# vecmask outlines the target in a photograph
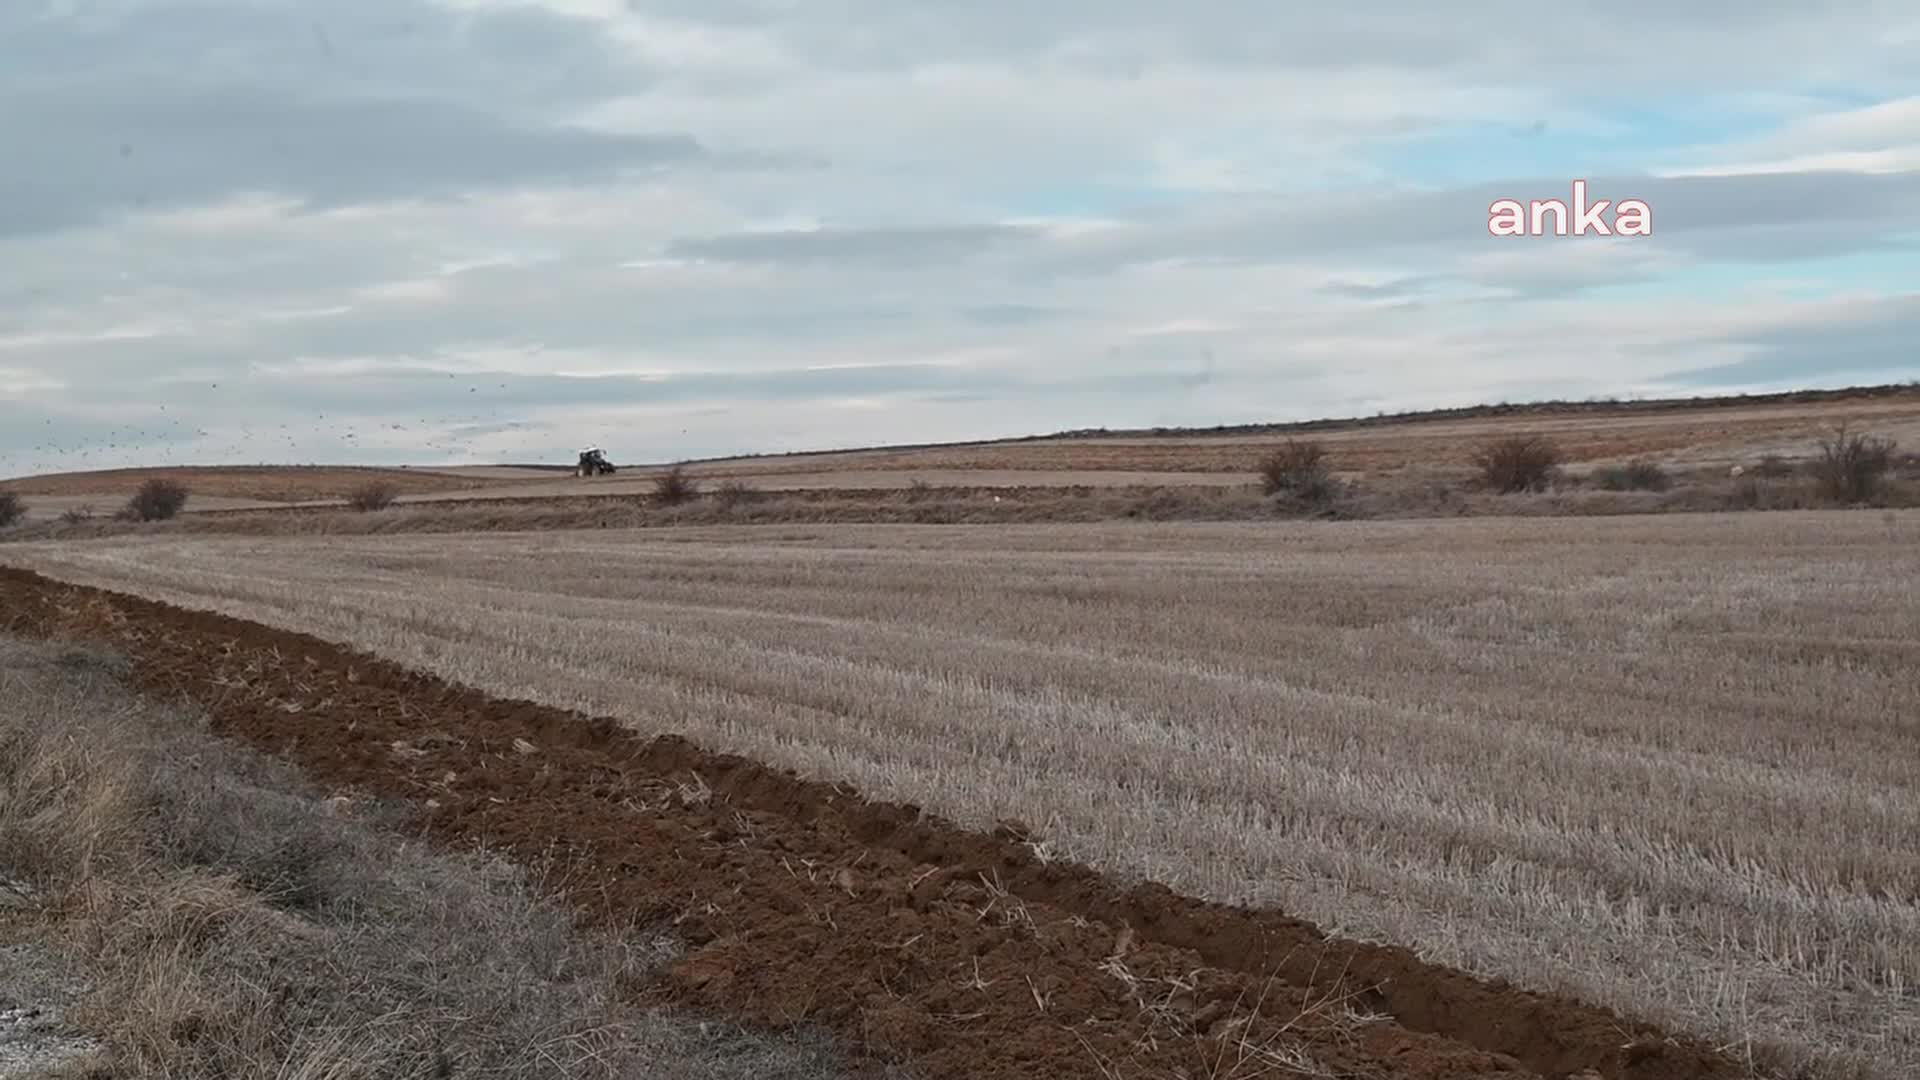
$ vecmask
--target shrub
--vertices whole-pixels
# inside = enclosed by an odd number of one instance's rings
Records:
[[[1609,466],[1595,470],[1593,477],[1596,485],[1605,490],[1622,491],[1667,491],[1671,486],[1671,478],[1664,468],[1656,463],[1648,461],[1635,461],[1622,466]]]
[[[348,505],[353,509],[364,512],[377,511],[391,506],[397,495],[397,491],[393,485],[378,480],[363,485],[350,492],[347,498]]]
[[[1334,494],[1334,484],[1326,462],[1326,450],[1317,442],[1291,439],[1261,459],[1258,468],[1264,490],[1268,495],[1289,494],[1308,501],[1319,502],[1328,500]]]
[[[86,505],[66,509],[60,516],[60,521],[67,525],[77,525],[92,520],[94,516],[93,507]]]
[[[1819,453],[1813,464],[1818,489],[1823,497],[1835,503],[1848,504],[1869,501],[1878,491],[1892,465],[1896,444],[1891,440],[1849,432],[1844,424],[1818,444]]]
[[[129,500],[126,509],[126,517],[145,522],[171,519],[186,505],[189,495],[188,489],[177,482],[163,478],[156,477],[147,480]]]
[[[1521,434],[1502,437],[1485,445],[1474,455],[1473,462],[1487,486],[1500,493],[1511,493],[1542,490],[1551,482],[1561,461],[1559,450],[1552,441],[1538,435]]]
[[[1767,478],[1781,478],[1790,475],[1794,472],[1794,465],[1778,454],[1765,454],[1751,471],[1755,475]]]
[[[731,480],[722,484],[716,491],[716,497],[723,507],[731,509],[756,498],[759,492],[737,480]]]
[[[16,493],[9,491],[0,491],[0,528],[6,528],[15,524],[25,516],[26,508]]]
[[[672,505],[685,502],[695,497],[698,493],[698,483],[687,474],[682,466],[676,465],[667,471],[656,475],[654,479],[654,498],[663,504]]]

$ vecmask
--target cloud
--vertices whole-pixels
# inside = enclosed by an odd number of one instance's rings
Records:
[[[1730,362],[1675,372],[1671,377],[1688,383],[1712,387],[1790,384],[1806,379],[1810,357],[1821,357],[1828,366],[1825,376],[1847,379],[1874,380],[1917,375],[1920,366],[1920,293],[1883,299],[1846,300],[1802,310],[1708,340],[1737,348],[1742,357]]]
[[[555,109],[592,91],[612,88],[620,61],[591,24],[526,9],[455,20],[439,8],[406,0],[376,6],[357,0],[329,10],[324,22],[302,17],[297,6],[188,3],[109,5],[107,14],[52,16],[17,4],[0,11],[0,139],[12,161],[31,164],[0,173],[0,235],[63,228],[138,209],[206,206],[231,196],[259,192],[318,206],[451,195],[489,186],[615,178],[625,171],[699,162],[705,151],[688,133],[597,133],[566,122]],[[511,74],[520,64],[564,73],[542,80]],[[474,76],[484,72],[501,80],[484,89]]]
[[[839,228],[738,233],[729,235],[679,238],[666,247],[667,257],[746,262],[811,262],[844,260],[866,262],[919,262],[963,257],[990,250],[1003,242],[1017,240],[1032,234],[1033,230],[1009,225],[985,224],[941,227]]]
[[[0,7],[0,297],[0,469],[168,460],[523,460],[597,439],[623,460],[1105,426],[1224,423],[1552,394],[1664,392],[1778,381],[1920,376],[1901,347],[1920,217],[1914,16],[1893,0],[1613,5],[1546,18],[1520,0],[1287,7],[1247,0],[939,3],[934,0],[337,0],[37,0]],[[1642,198],[1655,212],[1651,238],[1491,238],[1485,223],[1494,199],[1566,198],[1576,176],[1599,198]]]

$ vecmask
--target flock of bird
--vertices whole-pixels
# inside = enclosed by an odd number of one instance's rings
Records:
[[[350,463],[378,450],[386,460],[432,455],[454,461],[476,460],[475,436],[528,427],[523,421],[504,419],[500,408],[417,416],[407,423],[361,415],[318,413],[272,426],[251,421],[224,426],[202,415],[190,418],[162,403],[148,422],[120,424],[105,431],[69,432],[66,423],[53,417],[43,417],[37,439],[31,444],[0,431],[0,478],[110,468],[247,463],[277,464]]]

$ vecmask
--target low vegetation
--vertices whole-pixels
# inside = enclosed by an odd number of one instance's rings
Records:
[[[603,534],[371,538],[359,542],[222,540],[10,546],[5,558],[81,581],[312,632],[496,693],[671,727],[717,749],[749,755],[984,827],[1003,817],[1043,823],[1046,851],[1201,896],[1281,908],[1350,934],[1406,944],[1437,961],[1585,998],[1700,1035],[1785,1074],[1840,1080],[1920,1076],[1920,859],[1909,840],[1920,833],[1920,685],[1909,677],[1916,595],[1887,585],[1920,576],[1920,523],[1913,514],[1819,514],[1455,521],[1339,528],[1284,523],[923,530],[867,526],[744,533],[731,527],[606,543]],[[396,574],[418,582],[404,606],[392,603]]]
[[[1325,448],[1317,441],[1290,439],[1260,459],[1258,470],[1264,492],[1269,495],[1286,495],[1308,503],[1324,503],[1330,501],[1337,492],[1328,463]]]
[[[1625,491],[1645,491],[1662,492],[1670,489],[1673,485],[1672,478],[1665,468],[1655,462],[1640,460],[1621,465],[1601,467],[1593,471],[1592,478],[1594,485],[1604,490]]]
[[[1485,486],[1496,493],[1508,494],[1544,490],[1550,485],[1562,460],[1561,452],[1552,440],[1536,434],[1515,434],[1497,438],[1481,446],[1473,455],[1472,462]]]
[[[354,489],[346,499],[347,505],[355,510],[363,512],[372,512],[385,509],[393,504],[399,493],[395,485],[384,481],[371,481]]]
[[[156,477],[146,480],[129,500],[124,512],[134,520],[142,522],[164,521],[173,518],[186,506],[190,494],[187,488],[179,482],[162,477]]]
[[[9,491],[0,491],[0,529],[9,528],[24,519],[26,512],[25,504],[16,493]]]
[[[653,498],[659,504],[669,506],[678,505],[692,500],[699,495],[698,482],[686,472],[684,466],[674,465],[669,469],[656,475],[653,480]]]
[[[383,807],[310,790],[291,771],[206,736],[197,718],[128,693],[111,655],[0,639],[0,888],[38,924],[39,934],[84,990],[64,1019],[95,1036],[96,1060],[64,1065],[66,1076],[358,1078],[464,1076],[532,1078],[691,1076],[720,1080],[837,1076],[836,1055],[816,1040],[757,1038],[725,1025],[637,1010],[624,1002],[675,949],[665,938],[597,936],[574,929],[569,915],[540,899],[539,881],[487,855],[434,856],[390,829]]]
[[[1896,445],[1893,441],[1849,430],[1842,424],[1818,443],[1818,454],[1811,465],[1821,494],[1831,502],[1847,505],[1870,502],[1878,495],[1893,465]]]
[[[757,500],[763,496],[761,492],[737,480],[730,480],[723,483],[716,489],[715,496],[716,500],[721,507],[731,510],[749,502]]]

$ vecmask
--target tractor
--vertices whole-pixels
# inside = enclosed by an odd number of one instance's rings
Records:
[[[580,452],[575,474],[579,477],[589,477],[614,474],[617,470],[615,466],[606,459],[602,450],[597,447],[589,447]]]

